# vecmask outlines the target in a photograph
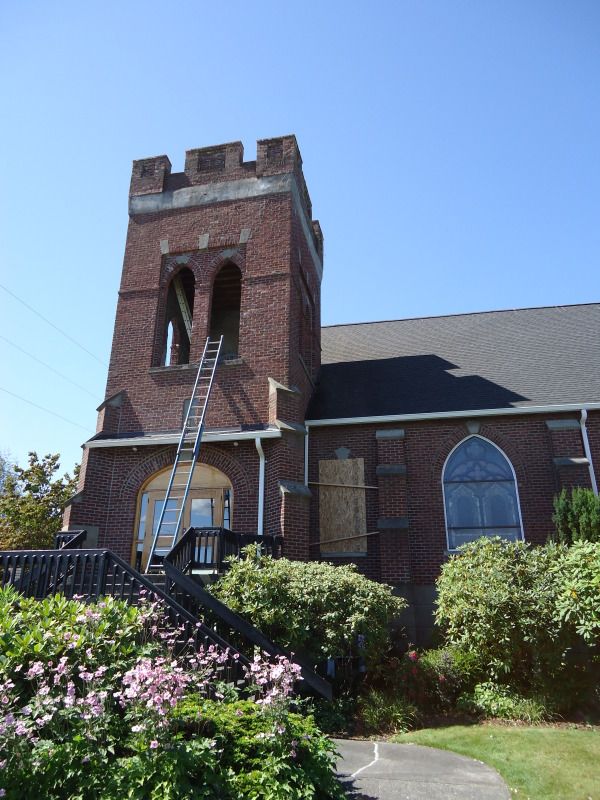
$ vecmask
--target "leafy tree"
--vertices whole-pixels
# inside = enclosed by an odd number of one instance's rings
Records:
[[[55,473],[60,469],[59,454],[47,455],[40,459],[35,451],[28,454],[28,466],[24,468],[16,466],[5,475],[0,497],[0,549],[32,549],[52,546],[54,534],[60,529],[62,513],[68,501],[76,491],[79,467],[75,468],[73,476],[66,474],[61,478],[55,477]]]
[[[12,473],[13,469],[11,464],[9,455],[6,451],[2,452],[0,450],[0,494],[2,493],[5,480],[8,475]]]

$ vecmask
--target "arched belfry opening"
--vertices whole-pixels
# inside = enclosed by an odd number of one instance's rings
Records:
[[[192,271],[187,268],[182,268],[173,278],[170,282],[167,290],[166,309],[164,321],[162,356],[161,363],[166,366],[170,366],[189,363],[191,335],[193,316],[195,281]]]
[[[225,356],[233,357],[238,355],[239,351],[240,308],[241,302],[241,272],[235,264],[228,262],[219,271],[214,281],[210,320],[210,339],[217,339],[223,334],[223,343],[222,352]]]

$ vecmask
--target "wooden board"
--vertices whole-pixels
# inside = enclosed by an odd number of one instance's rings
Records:
[[[366,497],[364,488],[355,488],[364,486],[364,459],[350,459],[320,460],[319,465],[319,511],[321,549],[321,553],[342,552],[367,552],[367,538],[359,535],[367,533],[366,518]],[[341,541],[341,537],[359,537]],[[327,540],[337,540],[329,545]]]

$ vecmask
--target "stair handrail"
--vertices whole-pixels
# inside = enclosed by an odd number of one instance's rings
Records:
[[[57,573],[64,563],[67,571],[70,565],[81,569],[81,584],[63,585],[61,592],[67,598],[82,596],[89,600],[97,600],[103,596],[110,595],[109,582],[110,568],[116,566],[134,582],[138,584],[137,589],[143,588],[149,596],[154,595],[163,605],[169,615],[187,624],[196,642],[203,640],[229,651],[232,662],[248,667],[250,663],[246,656],[179,603],[169,594],[146,578],[114,552],[103,548],[86,549],[26,550],[0,551],[0,583],[2,587],[11,584],[25,595],[42,598],[56,592],[56,588],[49,582],[49,572],[55,568]],[[46,565],[46,569],[24,574],[23,569],[28,566],[37,566],[38,561]],[[133,603],[133,593],[131,585],[128,597],[122,590],[120,596],[113,592],[112,596]]]
[[[164,558],[163,565],[167,579],[179,589],[193,598],[203,608],[207,609],[226,625],[246,638],[251,644],[265,652],[270,656],[282,656],[291,659],[301,667],[301,674],[305,685],[326,698],[332,700],[332,688],[330,683],[319,676],[301,654],[294,653],[293,657],[289,652],[274,643],[256,627],[204,589],[178,566],[177,562],[179,554],[189,543],[194,541],[199,529],[189,528],[176,545]]]
[[[246,656],[234,647],[198,618],[178,603],[176,599],[136,570],[122,558],[108,549],[106,553],[110,559],[145,588],[147,592],[153,594],[161,600],[163,604],[170,608],[179,616],[195,627],[204,637],[209,639],[224,650],[228,650],[237,657],[238,662],[246,666],[250,663]]]

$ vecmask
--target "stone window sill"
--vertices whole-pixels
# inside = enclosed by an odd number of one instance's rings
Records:
[[[157,366],[149,368],[149,374],[157,374],[192,370],[197,371],[200,363],[188,363],[188,364],[161,366]],[[235,358],[225,358],[220,361],[219,366],[229,367],[242,365],[246,363],[243,358],[239,357]]]

